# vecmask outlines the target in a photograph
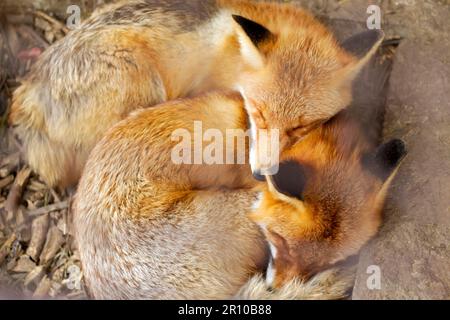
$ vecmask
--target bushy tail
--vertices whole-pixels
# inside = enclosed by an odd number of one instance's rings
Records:
[[[354,282],[354,270],[330,269],[316,275],[312,278],[305,282],[295,279],[287,283],[282,287],[276,290],[272,290],[268,287],[262,274],[258,274],[252,277],[240,290],[234,299],[241,300],[339,300],[349,298]]]
[[[74,166],[77,160],[73,150],[66,144],[53,140],[48,136],[44,113],[45,109],[39,96],[36,88],[24,85],[17,89],[14,95],[11,111],[9,115],[9,122],[15,135],[17,136],[21,143],[22,152],[25,162],[51,186],[55,186],[58,184],[71,183],[68,181],[61,181],[61,177],[65,177],[69,181],[72,175],[79,175]],[[71,172],[66,172],[70,168]]]

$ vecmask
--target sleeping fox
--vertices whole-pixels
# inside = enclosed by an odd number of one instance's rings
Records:
[[[376,233],[381,220],[380,215],[387,188],[405,152],[403,143],[396,139],[378,147],[365,138],[364,132],[345,111],[312,131],[309,135],[281,153],[278,174],[266,177],[267,183],[253,180],[248,161],[243,164],[178,164],[173,162],[173,150],[179,143],[172,135],[178,128],[193,132],[196,121],[201,121],[204,130],[217,129],[226,137],[228,129],[248,130],[250,126],[243,99],[239,93],[212,92],[194,98],[169,102],[153,108],[137,111],[111,129],[92,151],[79,184],[74,204],[74,225],[86,282],[93,297],[99,299],[209,299],[281,297],[300,298],[321,298],[316,287],[328,288],[329,296],[342,297],[343,281],[330,282],[326,275],[305,283],[311,276],[358,252],[362,245]],[[261,286],[261,277],[256,274],[264,270],[270,258],[266,285],[275,289],[272,294]],[[224,148],[225,155],[235,158],[234,148]],[[247,138],[245,157],[249,156],[249,142]],[[231,145],[238,146],[234,136]],[[252,274],[256,276],[245,286]]]
[[[252,129],[279,128],[282,149],[286,148],[344,108],[350,102],[352,80],[378,46],[382,38],[382,32],[370,31],[354,37],[340,45],[326,28],[308,13],[292,5],[234,0],[131,0],[109,5],[94,14],[77,29],[49,48],[40,58],[22,84],[14,94],[10,122],[23,145],[23,153],[27,162],[51,186],[71,186],[77,183],[89,153],[93,147],[110,127],[124,118],[133,110],[178,98],[192,96],[213,89],[238,89],[244,97]],[[251,165],[258,178],[263,172],[257,156],[253,156]],[[252,153],[260,148],[253,136]]]

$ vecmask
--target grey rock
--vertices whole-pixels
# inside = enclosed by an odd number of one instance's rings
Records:
[[[353,294],[353,299],[450,299],[450,293],[450,126],[450,65],[449,61],[450,46],[449,42],[439,42],[411,41],[407,40],[399,47],[393,69],[386,113],[384,135],[386,139],[396,137],[404,139],[410,152],[401,167],[390,191],[385,210],[385,222],[379,234],[361,253],[356,283]],[[372,265],[380,266],[381,275],[381,290],[370,290],[367,285],[367,268]]]

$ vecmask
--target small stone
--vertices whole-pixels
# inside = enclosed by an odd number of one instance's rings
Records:
[[[29,184],[27,188],[31,191],[35,191],[37,193],[41,193],[44,191],[48,189],[48,188],[45,184],[33,179]]]
[[[83,274],[79,266],[75,265],[72,265],[67,268],[68,278],[62,281],[62,284],[66,285],[66,287],[70,290],[80,290],[81,288],[81,284],[83,276]]]
[[[10,169],[5,167],[6,168],[1,168],[0,171],[0,178],[5,178],[9,175],[11,171]]]

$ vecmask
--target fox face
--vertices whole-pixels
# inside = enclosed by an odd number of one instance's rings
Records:
[[[352,82],[360,70],[377,49],[383,38],[383,33],[376,30],[365,32],[350,38],[340,46],[326,28],[309,16],[301,17],[307,21],[297,28],[283,26],[282,22],[273,22],[271,26],[274,30],[240,16],[233,16],[240,28],[238,32],[243,57],[251,67],[242,73],[238,88],[244,98],[252,130],[252,143],[250,163],[255,176],[260,177],[266,174],[274,174],[267,169],[273,168],[273,163],[262,163],[261,157],[270,153],[267,146],[259,137],[260,130],[276,130],[279,137],[279,148],[281,152],[288,148],[350,104]]]
[[[381,222],[381,212],[387,189],[401,161],[406,154],[405,146],[401,140],[393,140],[376,148],[371,147],[358,140],[358,133],[350,128],[338,133],[336,138],[333,132],[336,128],[329,128],[325,125],[323,129],[315,130],[302,141],[284,152],[279,167],[278,173],[272,176],[267,176],[267,186],[257,207],[251,218],[261,226],[272,249],[272,260],[267,273],[267,282],[276,288],[294,277],[300,276],[305,279],[337,262],[357,253],[362,246],[376,233]]]

